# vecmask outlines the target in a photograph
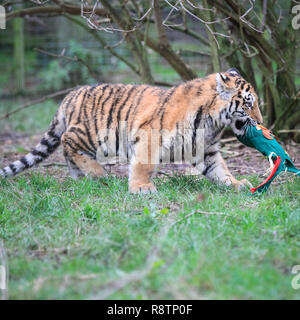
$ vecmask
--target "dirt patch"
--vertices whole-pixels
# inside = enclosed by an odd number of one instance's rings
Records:
[[[269,164],[265,157],[256,150],[246,147],[236,140],[223,139],[225,141],[221,143],[223,156],[229,168],[233,175],[256,175],[261,176],[267,171]],[[36,145],[41,140],[41,135],[35,135],[31,136],[16,134],[7,134],[5,135],[0,135],[0,166],[1,168],[20,158],[30,151],[32,147]],[[47,173],[54,176],[59,179],[62,180],[69,176],[67,166],[66,168],[61,145],[57,151],[35,169],[43,174]],[[191,175],[196,174],[195,170],[190,165],[184,164],[171,164],[167,165],[162,165],[158,166],[157,176],[164,175],[180,174]],[[289,154],[296,167],[300,167],[300,145],[290,141],[290,143],[282,145]],[[118,176],[126,176],[128,173],[128,165],[110,165],[105,168],[110,174]]]

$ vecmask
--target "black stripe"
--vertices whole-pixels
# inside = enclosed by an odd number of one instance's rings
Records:
[[[147,87],[142,90],[139,95],[136,103],[134,109],[132,119],[130,126],[130,130],[132,130],[133,125],[135,117],[134,119],[134,117],[139,106],[141,101],[144,96],[144,93],[147,89],[152,88],[147,86]],[[126,117],[127,117],[127,121],[128,120],[129,114],[129,112]]]
[[[41,144],[47,147],[47,153],[49,154],[55,151],[55,150],[59,145],[60,143],[61,142],[57,141],[53,144],[50,143],[46,138],[42,138],[41,142],[40,140],[40,144]]]
[[[80,133],[85,136],[85,132],[81,129],[76,127],[75,129],[75,127],[71,127],[69,131],[68,129],[68,132],[72,132],[76,134],[76,136],[82,144],[80,147],[82,147],[82,145],[87,149],[81,148],[85,151],[89,151],[93,153],[95,152],[95,147],[93,150],[86,142],[86,141],[81,138],[78,133]],[[72,141],[75,143],[73,139]],[[80,148],[79,149],[80,151]]]
[[[40,141],[40,145],[41,144],[47,147],[47,153],[49,153],[52,148],[52,146],[49,141],[45,138],[41,138],[43,139]]]
[[[88,141],[92,149],[89,150],[95,150],[96,148],[96,147],[93,142],[91,137],[90,130],[90,123],[89,119],[90,119],[89,115],[87,113],[87,108],[85,103],[84,108],[84,121],[82,121],[85,128],[85,133],[84,131],[79,128],[77,128],[80,133],[84,135],[84,136],[87,135],[88,139]],[[95,102],[95,96],[94,94],[93,104],[93,108],[94,108]],[[91,97],[90,94],[89,92],[89,97]],[[91,88],[90,91],[92,91]],[[80,129],[80,132],[79,130]]]
[[[213,165],[215,165],[215,161],[213,162],[205,168],[205,170],[201,173],[205,176],[216,167]]]
[[[133,86],[128,92],[128,94],[125,100],[122,104],[118,111],[117,118],[117,119],[118,124],[121,118],[121,113],[126,104],[131,96],[133,92],[136,88],[136,86]]]
[[[93,152],[87,151],[89,150],[84,150],[82,147],[82,146],[70,139],[68,140],[70,141],[66,140],[65,143],[75,152],[79,151],[77,150],[82,150],[88,155],[92,158],[95,158],[95,153]],[[75,146],[75,147],[72,145],[73,143]]]
[[[82,145],[81,146],[82,149],[82,150],[91,152],[91,154],[95,154],[95,150],[90,147],[86,142],[87,141],[83,140],[77,133],[77,138],[78,138]],[[82,146],[83,145],[86,149],[85,150]]]
[[[112,122],[112,115],[114,111],[116,105],[118,104],[124,93],[124,90],[121,90],[125,87],[123,86],[120,87],[119,86],[115,94],[114,99],[112,103],[110,108],[108,117],[107,120],[106,127],[108,130]],[[126,88],[125,89],[126,91]]]
[[[60,136],[56,135],[52,130],[49,130],[47,133],[50,137],[56,140],[60,140]]]
[[[22,157],[20,160],[21,163],[22,161],[22,165],[23,163],[25,169],[29,168],[30,166],[26,158],[27,157]]]
[[[247,122],[245,122],[241,120],[237,120],[235,123],[235,125],[238,130],[241,130],[246,123]]]
[[[45,153],[37,150],[38,149],[33,149],[35,150],[32,150],[31,154],[35,156],[38,156],[42,158],[43,159],[47,158],[48,156],[49,155]]]
[[[94,113],[93,117],[94,115],[94,123],[95,127],[96,135],[98,134],[98,127],[97,120],[98,120],[97,116],[97,112],[99,109],[100,102],[104,95],[107,88],[111,86],[107,84],[108,85],[106,85],[102,88],[102,92],[100,93],[97,103],[95,107]]]
[[[10,164],[9,167],[14,174],[15,174],[17,170],[16,169],[14,165],[12,164]]]
[[[236,112],[239,106],[240,102],[239,100],[238,100],[234,101],[236,102],[235,110]]]
[[[168,101],[170,100],[178,86],[177,86],[167,91],[167,95],[164,100],[160,106],[160,111],[161,115],[160,122],[160,130],[162,130],[163,126],[163,121],[165,113],[165,107]]]
[[[86,97],[88,93],[88,91],[86,90],[83,96],[83,97],[80,107],[79,105],[80,110],[78,115],[76,124],[78,124],[82,122],[81,118],[82,110],[84,110],[85,103]]]
[[[194,122],[193,130],[192,141],[192,156],[196,156],[196,138],[197,130],[200,124],[201,119],[202,117],[203,107],[201,106],[198,110],[196,114],[196,116]]]
[[[93,141],[91,134],[90,129],[87,125],[85,121],[84,124],[84,125],[86,132],[86,133],[88,140],[89,143],[92,148],[92,149],[96,150],[96,146]]]
[[[218,153],[218,151],[212,151],[214,152],[209,152],[204,154],[204,160],[209,157],[212,157]]]
[[[76,95],[76,94],[74,91],[72,96],[70,92],[70,96],[71,95],[69,99],[65,102],[65,109],[66,111],[69,106],[71,102]]]
[[[72,98],[72,100],[74,99],[75,104],[78,97],[85,89],[84,85],[83,87],[79,88],[77,92]],[[75,110],[75,108],[73,105],[73,110],[71,112],[69,116],[68,123],[69,124],[71,120]]]
[[[235,111],[231,114],[234,115],[236,114],[242,117],[246,117],[247,115],[246,116],[245,112],[241,111]]]
[[[114,87],[111,87],[108,95],[103,102],[101,108],[101,121],[102,121],[104,114],[104,107],[106,103],[110,98],[111,96],[114,92]]]
[[[121,113],[126,104],[134,91],[135,91],[136,87],[137,86],[133,86],[127,93],[127,96],[124,101],[121,105],[118,111],[117,116],[117,120],[116,137],[116,152],[118,156],[119,154],[119,130],[121,117]]]

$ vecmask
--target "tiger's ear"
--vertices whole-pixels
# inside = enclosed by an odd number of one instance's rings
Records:
[[[226,86],[226,82],[230,81],[229,80],[229,79],[226,75],[221,73],[217,73],[217,79],[216,77],[217,82],[219,81],[220,83],[224,83]]]
[[[228,73],[232,76],[241,76],[239,71],[235,68],[231,68],[227,70],[226,73]]]
[[[216,89],[220,96],[223,100],[230,100],[235,92],[236,91],[235,88],[233,88],[229,86],[230,80],[226,75],[221,73],[217,73],[216,76]]]

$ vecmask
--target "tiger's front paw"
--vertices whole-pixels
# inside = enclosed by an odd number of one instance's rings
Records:
[[[232,184],[236,191],[240,191],[247,188],[251,188],[253,187],[251,183],[246,179],[242,179],[241,181],[236,180],[232,182]]]
[[[145,184],[138,184],[130,185],[129,188],[130,193],[140,193],[144,194],[157,192],[157,190],[153,183],[149,183]]]

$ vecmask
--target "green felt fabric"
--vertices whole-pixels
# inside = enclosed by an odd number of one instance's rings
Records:
[[[256,126],[248,126],[245,131],[245,134],[242,136],[237,136],[238,140],[247,146],[254,148],[261,152],[265,156],[269,157],[272,153],[272,160],[274,164],[278,156],[280,157],[281,161],[276,171],[269,181],[259,187],[256,191],[259,193],[266,191],[276,176],[282,171],[289,171],[295,173],[300,177],[300,170],[296,168],[287,153],[276,140],[272,134],[271,135],[272,139],[266,138],[263,133],[263,130]]]

